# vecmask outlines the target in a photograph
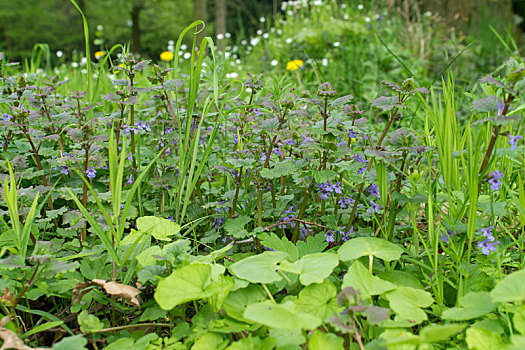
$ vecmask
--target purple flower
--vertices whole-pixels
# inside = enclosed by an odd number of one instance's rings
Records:
[[[306,136],[307,135],[302,135],[303,140],[302,145],[305,145],[307,143],[315,141],[313,139]]]
[[[272,151],[278,156],[282,156],[283,153],[281,152],[279,148],[276,148]]]
[[[367,209],[367,213],[372,214],[372,212],[377,213],[382,207],[382,206],[378,204],[371,200],[370,203],[370,207],[371,208]]]
[[[268,154],[263,154],[261,155],[261,159],[264,163],[266,161],[267,155]],[[269,158],[271,159],[271,154],[269,154]]]
[[[238,134],[234,134],[233,136],[233,140],[234,144],[238,144]]]
[[[503,114],[503,113],[505,106],[503,103],[499,102],[497,105],[498,112],[498,116],[502,116]]]
[[[342,192],[341,187],[341,183],[336,181],[333,185],[331,181],[327,181],[326,183],[317,183],[317,187],[319,188],[319,197],[322,199],[326,200],[332,193],[336,193],[341,194]]]
[[[6,122],[11,121],[12,117],[13,116],[7,113],[4,113],[2,117],[0,117],[1,120]]]
[[[96,174],[96,171],[91,165],[86,171],[85,173],[88,178],[95,178]]]
[[[342,209],[345,209],[349,207],[354,204],[354,201],[352,197],[342,197],[338,202],[338,203]]]
[[[309,225],[305,224],[299,228],[301,239],[306,239],[309,233],[309,229],[308,231]]]
[[[131,127],[124,123],[122,129],[123,133],[125,134],[129,134],[130,132],[131,130],[132,132],[132,127]]]
[[[132,184],[134,183],[133,179],[133,175],[131,173],[130,176],[127,182],[127,183],[131,185]]]
[[[367,162],[366,158],[365,160],[362,153],[355,155],[354,157],[354,161],[358,162],[359,163],[367,163]]]
[[[454,236],[454,232],[450,231],[452,230],[447,230],[446,233],[445,233],[440,237],[441,239],[444,243],[448,243],[451,237],[452,238]]]
[[[260,116],[260,112],[259,108],[254,108],[253,111],[254,113],[257,117]]]
[[[103,169],[107,169],[105,170],[109,169],[109,163],[107,160],[103,168]]]
[[[287,139],[289,140],[286,140],[283,142],[291,146],[295,144],[294,140],[292,139]]]
[[[338,141],[337,145],[339,147],[341,147],[345,145],[346,143],[347,142],[343,140],[339,137],[338,138],[339,143]]]
[[[174,218],[172,217],[174,216],[169,216],[166,218],[172,222],[175,222]]]
[[[132,161],[133,159],[133,153],[130,153],[127,157],[128,160]]]
[[[499,170],[497,170],[493,172],[488,175],[492,178],[488,180],[488,181],[491,186],[491,189],[495,190],[499,190],[500,187],[502,183],[499,179],[500,179],[503,177],[503,173]]]
[[[517,141],[523,139],[523,136],[521,135],[514,136],[509,134],[509,135],[506,136],[510,139],[509,140],[508,144],[511,145],[511,149],[513,150],[515,149],[517,145]]]
[[[63,165],[60,172],[65,175],[68,175],[69,173],[69,165],[65,165],[64,167]]]
[[[365,173],[366,169],[366,167],[365,167],[358,169],[358,173],[359,175],[363,175]]]
[[[348,241],[350,238],[350,234],[354,233],[354,230],[352,226],[348,231],[345,232],[345,230],[346,226],[343,226],[341,231],[338,232],[342,235],[342,241]]]
[[[325,234],[325,238],[328,243],[333,242],[335,242],[335,236],[332,232],[328,231]]]
[[[165,134],[169,134],[175,130],[171,127],[169,126],[168,126],[165,131]]]
[[[289,209],[285,210],[281,215],[280,221],[283,222],[292,219],[296,217],[294,213],[293,215],[293,211],[294,207],[290,205]],[[293,220],[285,224],[278,225],[279,228],[283,229],[290,225],[291,228],[295,228],[296,224],[297,223]],[[290,215],[285,215],[288,214]]]
[[[355,132],[351,129],[349,129],[348,132],[348,136],[350,139],[355,138],[358,134],[359,133]]]
[[[496,241],[494,242],[487,238],[483,241],[482,242],[478,242],[477,245],[481,250],[484,255],[489,255],[490,253],[490,251],[496,251],[495,245],[500,243],[500,241]]]
[[[371,195],[373,195],[376,196],[379,200],[380,196],[378,186],[379,185],[373,184],[366,188],[366,191]]]
[[[480,231],[484,237],[485,237],[491,241],[494,241],[495,239],[492,234],[493,226],[489,226],[489,227],[482,229],[480,229]]]

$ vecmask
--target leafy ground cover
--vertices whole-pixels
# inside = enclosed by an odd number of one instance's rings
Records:
[[[182,43],[204,24],[195,21],[161,57],[160,63],[135,58],[121,45],[72,65],[68,63],[51,70],[38,70],[38,54],[23,69],[1,56],[2,215],[0,241],[0,335],[5,349],[27,349],[31,347],[130,349],[521,349],[525,343],[525,276],[523,270],[525,207],[522,91],[525,85],[525,66],[511,42],[502,40],[509,55],[497,70],[468,72],[458,80],[448,68],[453,60],[420,62],[411,52],[399,56],[394,33],[371,31],[367,24],[382,17],[357,16],[357,9],[314,6],[309,9],[292,7],[285,20],[252,39],[244,54],[232,46],[219,55],[211,38],[188,50]],[[331,28],[304,33],[294,29],[294,22],[317,18]],[[358,43],[363,56],[381,53],[376,60],[342,58],[349,46],[342,38]],[[352,76],[324,65],[322,55],[328,50],[331,62],[343,61]],[[279,45],[294,40],[287,60]],[[362,19],[345,28],[349,16]],[[429,73],[427,66],[443,67]],[[322,42],[331,44],[324,53]]]

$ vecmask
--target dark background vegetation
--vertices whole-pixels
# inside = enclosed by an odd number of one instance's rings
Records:
[[[129,43],[133,51],[147,57],[156,58],[161,51],[165,50],[168,40],[176,40],[181,30],[195,19],[204,19],[207,24],[207,35],[230,32],[233,39],[243,38],[269,25],[270,20],[263,24],[259,20],[260,16],[271,18],[280,12],[282,0],[101,0],[76,0],[88,19],[91,31],[93,51],[110,47],[117,43]],[[13,60],[29,57],[35,43],[47,43],[53,51],[62,50],[67,58],[74,52],[81,53],[83,45],[82,25],[80,16],[69,0],[0,0],[0,50],[4,51]],[[410,9],[417,8],[439,14],[447,24],[456,28],[458,34],[463,33],[478,38],[491,36],[489,24],[493,25],[501,33],[509,32],[519,40],[521,35],[519,27],[525,12],[525,0],[351,0],[346,2],[349,7],[362,3],[380,8],[385,7],[392,11],[404,11],[408,21],[414,15]],[[97,25],[103,25],[103,30],[98,34],[104,41],[99,45],[94,45]],[[489,41],[487,50],[491,50]]]

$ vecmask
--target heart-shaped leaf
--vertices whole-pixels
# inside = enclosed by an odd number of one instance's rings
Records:
[[[362,256],[368,255],[372,255],[386,261],[398,260],[403,252],[403,249],[397,245],[386,240],[374,237],[360,237],[358,238],[351,239],[342,245],[338,252],[340,260],[344,261],[357,259]]]
[[[230,271],[239,278],[244,279],[252,283],[262,283],[266,284],[280,281],[282,279],[282,275],[276,272],[277,268],[277,264],[286,258],[288,254],[284,252],[276,252],[268,251],[260,254],[248,257],[233,264],[229,267]]]
[[[299,275],[300,282],[304,285],[309,285],[313,283],[320,283],[331,274],[333,270],[339,263],[337,255],[329,253],[319,253],[315,254],[306,255],[294,263],[290,263],[287,261],[283,261],[280,265],[283,271],[294,273]]]

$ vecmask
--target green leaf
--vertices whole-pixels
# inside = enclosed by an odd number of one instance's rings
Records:
[[[420,331],[420,336],[423,342],[430,343],[435,343],[445,341],[462,331],[467,325],[465,324],[432,324],[425,327]]]
[[[87,310],[84,310],[78,315],[77,319],[80,326],[80,328],[81,332],[86,333],[96,332],[102,330],[104,326],[102,322],[95,316],[94,315],[90,315]]]
[[[191,349],[194,350],[220,350],[225,348],[228,343],[228,340],[224,340],[220,334],[216,333],[206,333],[196,341]]]
[[[85,345],[87,345],[87,339],[83,337],[84,336],[80,334],[78,335],[72,336],[64,338],[59,342],[55,344],[52,348],[52,350],[82,350],[86,349]]]
[[[267,300],[267,296],[262,287],[258,285],[250,284],[248,287],[237,290],[229,294],[224,301],[224,308],[228,316],[240,321],[245,322],[250,322],[243,317],[243,315],[245,310],[248,305],[257,303],[263,301]]]
[[[217,285],[211,283],[211,277],[212,269],[211,265],[195,263],[174,271],[171,275],[159,282],[157,289],[154,295],[155,299],[161,308],[165,310],[171,310],[176,306],[188,301],[206,298],[216,294],[220,291]]]
[[[143,268],[149,265],[155,265],[157,260],[154,256],[156,255],[159,256],[162,254],[162,248],[159,246],[155,245],[146,249],[136,256],[137,262],[138,260],[139,267]]]
[[[324,235],[320,233],[313,236],[308,236],[305,241],[297,241],[297,248],[299,252],[299,256],[302,256],[322,252],[328,245],[328,241],[327,243]]]
[[[396,289],[385,294],[386,299],[389,300],[391,309],[403,319],[411,321],[417,324],[427,320],[427,315],[421,308],[429,307],[434,301],[430,293],[422,290],[408,287],[397,287]]]
[[[249,216],[240,216],[234,219],[228,219],[224,226],[225,231],[230,235],[237,239],[241,239],[251,235],[245,230],[244,226],[252,220]]]
[[[419,279],[413,275],[407,272],[399,270],[393,270],[389,271],[383,271],[377,275],[382,279],[388,281],[398,286],[405,286],[414,288],[423,289],[423,288]]]
[[[333,170],[325,169],[326,170],[312,171],[312,175],[317,183],[325,183],[330,180],[335,179],[338,174],[334,171]]]
[[[507,276],[497,283],[495,287],[490,293],[491,297],[494,302],[521,302],[525,301],[525,270],[519,270],[521,271],[514,272]]]
[[[270,350],[275,348],[275,341],[273,338],[267,337],[261,340],[259,337],[249,335],[247,338],[245,338],[231,344],[226,350]]]
[[[316,330],[312,337],[310,339],[308,343],[308,350],[324,350],[328,349],[333,350],[344,350],[344,339],[334,334],[330,333],[326,333]]]
[[[336,254],[326,253],[315,253],[317,254],[306,255],[294,263],[286,261],[281,262],[280,266],[283,271],[294,273],[299,275],[300,282],[304,285],[309,285],[313,283],[320,283],[331,274],[334,268],[339,265],[339,260]]]
[[[514,314],[512,321],[514,327],[517,331],[523,335],[525,335],[525,305],[522,305]]]
[[[472,327],[466,330],[466,341],[469,350],[500,350],[504,348],[504,344],[500,336],[488,330],[480,328],[472,328]]]
[[[492,301],[489,292],[481,291],[483,292],[471,292],[465,295],[458,300],[458,306],[456,307],[445,310],[442,314],[442,318],[446,320],[461,321],[474,319],[485,315],[495,310],[496,306]]]
[[[266,178],[267,179],[272,179],[279,178],[282,176],[287,176],[294,173],[295,171],[294,165],[293,161],[289,160],[286,160],[275,164],[273,168],[269,169],[267,168],[263,168],[260,173],[262,177]]]
[[[137,219],[137,227],[138,231],[149,233],[157,240],[167,241],[171,241],[170,236],[177,234],[180,230],[180,225],[177,224],[167,219],[153,216],[145,216]]]
[[[351,239],[342,245],[338,252],[340,260],[344,261],[357,259],[362,256],[368,255],[372,255],[386,261],[398,260],[403,252],[403,249],[397,245],[386,240],[374,237],[360,237],[358,238]]]
[[[282,304],[277,304],[271,301],[267,301],[249,305],[246,309],[243,316],[248,320],[265,325],[269,327],[293,330],[296,329],[314,329],[321,325],[322,323],[321,319],[310,314],[299,312],[293,302],[289,301]]]
[[[260,239],[262,245],[266,247],[274,249],[275,251],[279,251],[288,253],[287,261],[295,262],[299,257],[299,253],[298,248],[290,241],[284,236],[280,239],[274,232],[268,233],[264,232],[257,237]]]
[[[262,283],[266,284],[280,281],[283,276],[276,272],[278,263],[284,260],[288,255],[288,253],[267,251],[260,254],[248,257],[233,264],[229,267],[230,271],[239,278],[244,279],[252,283]]]
[[[29,336],[43,331],[52,328],[63,324],[63,321],[53,321],[51,322],[45,323],[37,326],[33,328],[27,332],[22,335],[22,338],[25,338]]]
[[[363,266],[359,261],[355,261],[350,267],[343,279],[342,289],[350,286],[357,290],[359,290],[363,299],[369,299],[373,295],[380,295],[395,288],[395,285],[387,281],[385,281],[371,274],[368,269]]]
[[[337,290],[333,283],[327,280],[319,284],[312,284],[307,286],[299,293],[298,297],[294,302],[296,305],[298,311],[311,314],[323,320],[334,315],[337,311],[338,307],[336,298]]]

